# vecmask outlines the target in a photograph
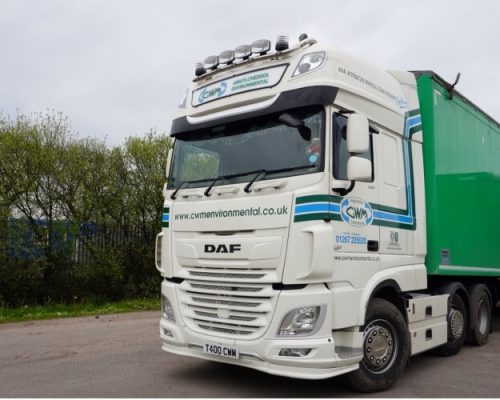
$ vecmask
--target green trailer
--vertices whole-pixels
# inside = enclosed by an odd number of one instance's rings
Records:
[[[427,252],[426,265],[429,275],[500,277],[500,252],[498,248],[500,239],[500,124],[459,93],[434,72],[417,72],[417,87],[420,104],[424,142],[423,146],[427,221]]]

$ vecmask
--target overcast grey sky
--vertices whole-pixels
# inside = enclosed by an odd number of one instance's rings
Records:
[[[500,44],[500,2],[481,0],[468,1],[456,0],[384,1],[255,0],[249,1],[223,0],[200,1],[120,0],[0,0],[0,113],[15,118],[17,112],[28,114],[52,109],[61,112],[70,119],[74,131],[81,136],[107,137],[107,144],[118,145],[129,135],[141,135],[151,128],[167,133],[178,103],[194,75],[194,63],[208,56],[260,38],[269,38],[274,41],[277,32],[288,32],[293,43],[303,31],[325,44],[343,48],[386,69],[419,70],[432,69],[449,81],[453,81],[457,72],[463,73],[457,89],[496,119],[500,121]]]

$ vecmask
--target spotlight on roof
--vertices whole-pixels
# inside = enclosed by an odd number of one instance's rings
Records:
[[[221,64],[230,65],[235,59],[235,54],[233,50],[226,50],[219,54],[219,63]]]
[[[206,70],[212,70],[216,69],[219,64],[219,60],[217,55],[213,55],[206,58],[203,63]]]
[[[251,54],[252,54],[252,50],[250,45],[240,45],[242,46],[238,46],[234,51],[234,53],[236,60],[244,60],[248,59]]]
[[[251,44],[251,48],[252,54],[257,55],[263,55],[270,51],[271,43],[268,39],[262,39],[260,40],[255,41]]]

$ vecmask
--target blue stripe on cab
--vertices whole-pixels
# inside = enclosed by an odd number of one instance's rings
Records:
[[[328,212],[332,209],[329,203],[315,203],[313,204],[305,204],[299,205],[295,207],[295,215],[307,213],[324,212]]]
[[[396,222],[406,224],[412,224],[413,222],[413,217],[396,214],[394,214],[387,212],[382,211],[374,210],[374,218],[376,219],[388,221],[392,222]]]

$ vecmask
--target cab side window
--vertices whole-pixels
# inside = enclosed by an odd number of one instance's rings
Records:
[[[347,160],[349,159],[350,155],[347,150],[347,142],[346,138],[347,124],[347,117],[341,114],[335,113],[333,116],[333,168],[333,174],[336,179],[343,180],[348,180],[347,175]],[[370,137],[370,148],[368,152],[361,154],[356,155],[372,161],[372,141]],[[373,180],[373,171],[372,173],[372,182]]]

